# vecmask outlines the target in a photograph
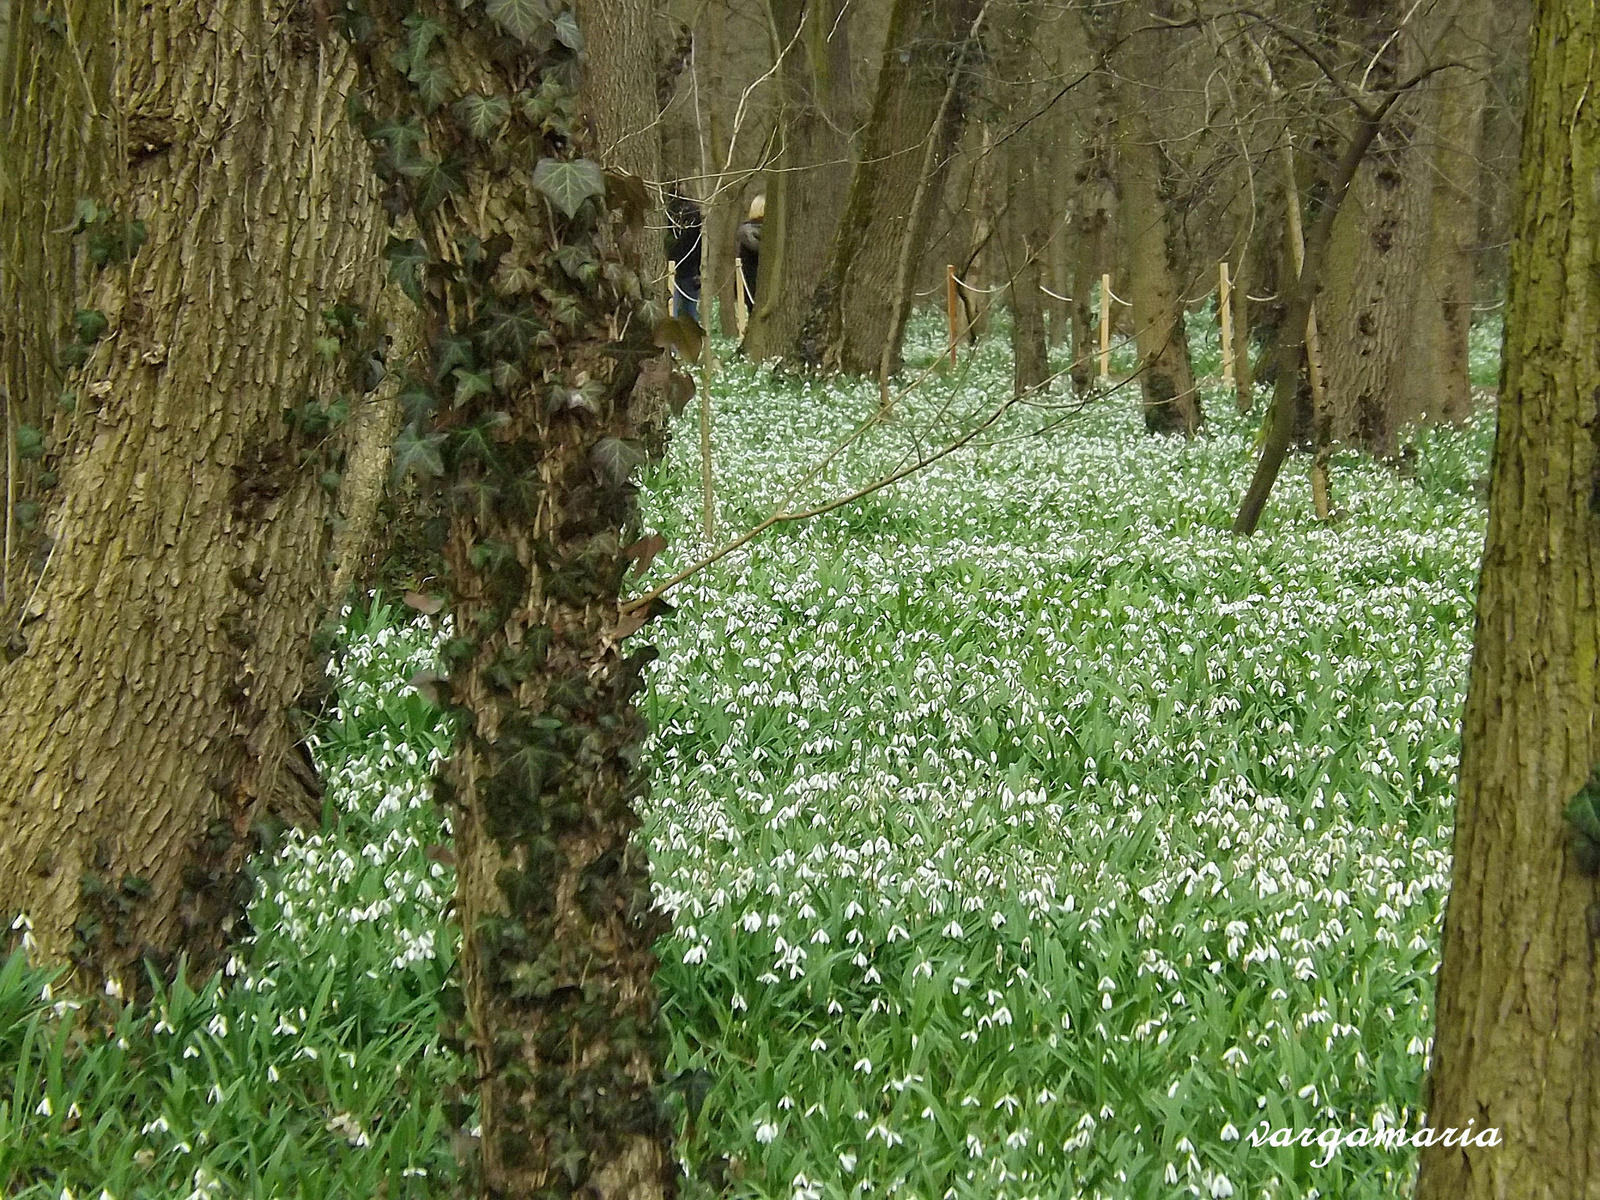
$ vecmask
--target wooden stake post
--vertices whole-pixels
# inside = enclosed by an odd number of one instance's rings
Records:
[[[1220,265],[1220,280],[1218,310],[1221,335],[1222,375],[1224,382],[1232,384],[1235,380],[1235,373],[1233,343],[1232,289],[1228,263],[1224,260]]]
[[[1102,276],[1102,290],[1100,312],[1100,380],[1102,384],[1108,384],[1110,379],[1111,306],[1113,302],[1111,290],[1111,277],[1108,272]]]
[[[947,310],[949,341],[949,356],[951,367],[957,366],[958,320],[958,308],[959,304],[958,283],[955,266],[951,263],[947,268]]]

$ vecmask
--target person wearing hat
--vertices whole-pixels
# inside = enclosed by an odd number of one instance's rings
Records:
[[[753,311],[758,273],[761,238],[765,212],[765,194],[757,196],[752,200],[746,221],[739,226],[737,233],[739,270],[743,281],[743,295],[746,315]]]

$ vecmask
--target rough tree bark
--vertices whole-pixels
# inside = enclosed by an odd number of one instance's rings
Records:
[[[1600,1194],[1600,1093],[1595,1032],[1600,1000],[1594,939],[1600,920],[1594,865],[1595,801],[1588,801],[1588,835],[1578,838],[1562,812],[1600,762],[1600,441],[1596,434],[1600,388],[1600,278],[1593,269],[1600,222],[1600,112],[1592,104],[1600,79],[1593,49],[1600,41],[1600,11],[1588,0],[1539,0],[1506,325],[1504,371],[1472,666],[1464,718],[1452,885],[1445,924],[1428,1112],[1429,1126],[1500,1130],[1494,1148],[1433,1145],[1422,1151],[1418,1200],[1489,1200],[1493,1197],[1566,1198]]]
[[[791,353],[827,260],[828,249],[848,195],[852,170],[850,139],[852,100],[849,26],[850,8],[841,0],[770,0],[769,7],[778,64],[779,100],[775,134],[777,152],[765,178],[766,212],[755,306],[744,339],[744,351],[758,361]]]
[[[657,229],[666,225],[656,192],[662,174],[659,123],[657,44],[654,26],[659,0],[574,0],[574,13],[587,45],[581,89],[584,114],[593,122],[601,160],[611,167],[648,181],[652,202],[648,221]],[[663,238],[647,238],[642,247],[647,298],[664,303],[668,295]]]
[[[1125,253],[1145,423],[1148,432],[1196,434],[1204,422],[1187,341],[1176,229],[1171,212],[1171,190],[1162,147],[1153,130],[1142,91],[1145,85],[1159,86],[1162,76],[1161,33],[1138,28],[1150,19],[1149,6],[1125,5],[1121,31],[1127,47],[1119,59],[1125,76],[1115,82],[1117,163],[1120,188],[1119,214]]]
[[[982,0],[895,0],[872,112],[865,128],[846,206],[800,337],[797,356],[802,362],[830,371],[880,376],[886,352],[891,372],[896,369],[917,264],[904,268],[924,244],[951,152],[965,118],[967,60],[973,49],[976,22],[983,10]]]
[[[648,202],[642,186],[589,158],[571,14],[520,4],[462,7],[453,0],[366,0],[345,23],[361,67],[366,110],[361,119],[398,208],[414,216],[421,235],[391,242],[391,260],[424,313],[430,354],[408,384],[408,417],[396,455],[447,493],[451,520],[442,563],[456,637],[442,651],[449,678],[441,694],[465,729],[439,789],[455,832],[464,1044],[477,1063],[483,1194],[649,1200],[674,1193],[671,1129],[656,1096],[663,1054],[651,947],[667,922],[653,906],[644,847],[634,839],[644,724],[633,702],[654,650],[619,647],[641,622],[620,623],[618,600],[638,519],[632,471],[645,460],[640,425],[668,390],[686,384],[652,340],[669,336],[692,352],[681,323],[650,326],[639,276]],[[588,61],[631,48],[590,36]]]
[[[1000,85],[1009,92],[1000,145],[1005,176],[1006,202],[1001,224],[1001,257],[1013,321],[1013,390],[1019,397],[1044,385],[1049,376],[1047,332],[1045,326],[1044,267],[1051,231],[1042,139],[1043,122],[1035,119],[1045,97],[1043,87],[1030,81],[1042,73],[1037,44],[1038,13],[1032,0],[1020,0],[990,37]]]
[[[1487,0],[1460,0],[1438,49],[1441,59],[1463,63],[1462,67],[1442,74],[1437,81],[1439,108],[1432,151],[1431,217],[1426,236],[1409,352],[1405,355],[1396,415],[1402,420],[1461,420],[1473,410],[1468,354],[1478,260],[1480,199],[1485,172],[1482,160],[1484,116],[1493,61],[1489,43],[1493,12]]]
[[[45,957],[76,960],[84,983],[103,973],[138,980],[137,957],[186,951],[199,970],[218,952],[239,909],[238,874],[253,823],[293,741],[287,710],[308,682],[309,646],[326,607],[340,475],[351,442],[341,418],[358,398],[382,289],[382,219],[367,154],[343,110],[351,72],[338,46],[322,42],[306,8],[289,0],[162,0],[122,8],[102,26],[117,73],[92,103],[128,132],[105,176],[52,181],[96,202],[81,212],[78,235],[99,265],[86,291],[62,305],[81,308],[76,356],[87,360],[65,379],[77,403],[54,455],[61,499],[44,521],[51,547],[20,634],[26,651],[0,671],[0,912],[27,911]],[[40,78],[32,102],[13,122],[49,121],[56,109],[49,90],[83,86],[76,70]],[[41,280],[58,288],[66,279],[47,266]],[[57,35],[47,21],[24,27]]]
[[[1336,444],[1353,447],[1385,459],[1397,453],[1398,409],[1418,292],[1432,186],[1429,155],[1437,109],[1435,88],[1425,84],[1397,102],[1366,157],[1335,225],[1318,310],[1328,399],[1318,417],[1316,436],[1319,454]],[[1415,70],[1419,56],[1413,33],[1395,34],[1411,5],[1409,0],[1389,0],[1363,10],[1360,28],[1364,50],[1355,72],[1380,87],[1390,87]]]
[[[74,423],[70,410],[59,401],[67,386],[57,352],[82,298],[88,264],[85,240],[60,234],[73,224],[76,202],[90,191],[85,183],[107,178],[115,135],[110,123],[98,116],[96,99],[109,96],[112,63],[110,11],[93,0],[74,0],[46,12],[30,0],[2,0],[4,54],[0,54],[0,238],[0,403],[6,419],[0,425],[0,661],[23,647],[15,636],[24,602],[33,589],[46,547],[39,515],[55,470],[43,451],[61,444]],[[70,75],[83,83],[72,88],[53,83]],[[76,41],[62,35],[68,25],[77,33]]]

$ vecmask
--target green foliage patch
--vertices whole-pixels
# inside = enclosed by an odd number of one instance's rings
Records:
[[[1254,1128],[1416,1122],[1428,1039],[1482,510],[1490,421],[1418,435],[1409,472],[1337,459],[1338,528],[1315,522],[1302,462],[1292,459],[1257,539],[1225,533],[1251,464],[1252,427],[1217,388],[1207,393],[1211,435],[1194,443],[1145,437],[1126,393],[1071,416],[1064,393],[1015,411],[969,449],[829,517],[782,528],[674,592],[677,613],[652,625],[649,835],[657,894],[676,924],[659,948],[688,1194],[776,1197],[1394,1197],[1415,1166],[1407,1155],[1349,1148],[1318,1168],[1319,1151],[1250,1146]],[[445,919],[452,863],[445,823],[427,797],[451,736],[422,692],[451,631],[382,601],[347,615],[333,672],[337,699],[315,737],[328,797],[324,832],[290,835],[262,868],[251,941],[217,982],[164,989],[151,1006],[76,1011],[15,957],[0,970],[0,1192],[21,1198],[447,1196],[456,1176],[448,1131],[465,1116],[444,1099],[462,1068],[435,1033],[460,996],[444,988],[457,934]],[[736,533],[790,495],[797,506],[837,495],[979,420],[1010,387],[1006,348],[989,340],[954,373],[942,371],[809,482],[796,482],[876,409],[875,388],[785,378],[734,360],[715,388],[720,528]],[[667,578],[702,553],[693,412],[647,483],[646,527],[666,535],[639,587]],[[940,353],[938,325],[919,321],[909,349],[913,375]],[[508,681],[538,666],[506,661]]]

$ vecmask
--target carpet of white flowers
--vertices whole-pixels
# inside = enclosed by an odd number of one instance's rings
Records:
[[[1078,410],[1065,390],[1009,411],[958,452],[833,514],[782,526],[673,590],[677,612],[647,628],[663,655],[650,673],[652,791],[646,816],[658,895],[677,925],[659,952],[676,1087],[698,1107],[682,1145],[689,1196],[968,1198],[1393,1197],[1407,1192],[1415,1152],[1348,1147],[1319,1167],[1322,1150],[1251,1145],[1258,1129],[1417,1125],[1448,863],[1454,781],[1491,421],[1419,435],[1403,470],[1335,459],[1336,525],[1314,521],[1303,460],[1292,458],[1255,539],[1226,532],[1251,467],[1256,423],[1208,389],[1209,434],[1193,443],[1146,436],[1127,390]],[[27,1197],[441,1195],[454,1174],[443,1095],[458,1066],[436,1046],[436,995],[453,957],[440,819],[426,798],[449,737],[405,679],[430,660],[436,631],[383,605],[349,618],[334,713],[318,734],[330,823],[321,837],[291,836],[264,868],[255,929],[228,979],[124,1014],[123,1044],[96,1044],[63,1073],[73,1016],[14,961],[0,978],[0,1185]],[[952,372],[935,371],[876,423],[877,389],[786,380],[741,362],[728,363],[715,391],[718,534],[734,535],[781,507],[826,502],[975,428],[1009,395],[1009,354],[997,340]],[[641,589],[701,556],[698,442],[692,405],[669,457],[646,481],[646,526],[669,537]],[[910,378],[938,355],[936,327],[914,329]],[[1497,347],[1477,338],[1481,376]]]

